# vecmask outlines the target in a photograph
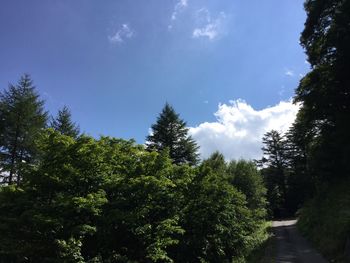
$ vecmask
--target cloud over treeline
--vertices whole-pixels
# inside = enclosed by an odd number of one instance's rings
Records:
[[[261,150],[262,144],[262,138],[265,133],[273,129],[282,132],[286,132],[294,121],[297,113],[299,109],[299,105],[292,104],[292,101],[282,101],[274,106],[269,106],[260,110],[256,110],[244,100],[237,100],[231,101],[227,104],[219,104],[218,109],[215,113],[216,121],[212,122],[204,122],[195,127],[190,127],[190,134],[197,142],[200,147],[200,154],[202,158],[207,158],[215,151],[221,152],[227,160],[244,158],[247,159],[256,159],[261,158],[262,154]]]

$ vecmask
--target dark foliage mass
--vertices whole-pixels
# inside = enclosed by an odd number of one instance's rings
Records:
[[[292,132],[296,146],[304,156],[303,164],[299,167],[310,180],[315,189],[315,196],[303,209],[301,213],[300,224],[303,230],[332,261],[339,261],[348,262],[350,258],[350,225],[349,198],[350,186],[349,182],[350,174],[350,86],[350,0],[313,1],[308,0],[305,4],[305,9],[308,15],[301,38],[301,42],[305,50],[312,69],[301,81],[296,91],[295,101],[300,102],[302,106]]]

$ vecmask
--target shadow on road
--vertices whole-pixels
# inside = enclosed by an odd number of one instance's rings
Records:
[[[273,260],[272,262],[283,263],[325,263],[327,262],[310,244],[306,239],[301,236],[296,226],[296,220],[283,220],[279,221],[273,221],[272,226],[273,235],[272,240],[274,248],[274,255],[272,256]]]

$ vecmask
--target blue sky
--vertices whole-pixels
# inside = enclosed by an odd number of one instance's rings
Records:
[[[135,138],[137,142],[143,143],[150,127],[167,100],[191,127],[197,128],[206,123],[222,123],[221,106],[225,105],[231,109],[239,109],[238,99],[244,100],[259,116],[265,114],[263,110],[290,99],[302,75],[308,71],[309,66],[305,61],[305,55],[299,44],[299,38],[306,17],[302,0],[268,0],[264,1],[224,0],[217,1],[181,0],[107,0],[103,1],[83,0],[57,0],[47,1],[3,0],[0,9],[0,88],[5,90],[10,82],[15,83],[23,73],[30,73],[40,93],[45,100],[47,109],[54,115],[65,104],[71,109],[74,119],[85,132],[94,136],[105,135],[126,138]],[[206,150],[221,149],[218,142],[215,147]],[[240,156],[228,153],[228,158]]]

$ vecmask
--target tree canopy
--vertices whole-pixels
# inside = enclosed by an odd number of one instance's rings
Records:
[[[183,121],[175,111],[172,106],[166,103],[162,111],[158,117],[156,123],[152,125],[152,129],[151,133],[147,138],[147,149],[149,150],[162,151],[168,148],[170,156],[175,164],[182,164],[186,163],[190,165],[194,165],[198,163],[198,146],[188,133],[188,129],[185,122]]]
[[[225,170],[217,171],[210,161],[198,167],[191,167],[187,165],[174,165],[166,150],[160,153],[147,151],[132,141],[103,137],[98,140],[83,135],[75,139],[50,129],[44,132],[38,142],[41,153],[38,163],[25,171],[22,184],[18,187],[6,186],[0,187],[0,262],[7,262],[106,262],[230,262],[243,259],[247,255],[263,240],[259,235],[263,220],[256,209],[264,210],[264,203],[252,208],[249,204],[252,195],[245,197],[255,189],[238,191]],[[247,177],[251,172],[256,173],[253,168],[246,169]],[[227,163],[221,164],[227,168]]]
[[[296,91],[295,101],[301,103],[297,129],[302,128],[308,131],[309,137],[308,147],[309,155],[310,173],[321,180],[333,180],[333,178],[348,176],[350,172],[349,168],[350,152],[350,127],[348,123],[350,116],[350,81],[348,75],[350,71],[350,14],[350,0],[314,1],[309,0],[304,3],[307,14],[307,19],[301,37],[301,43],[305,50],[312,69],[301,81]]]

